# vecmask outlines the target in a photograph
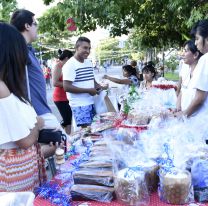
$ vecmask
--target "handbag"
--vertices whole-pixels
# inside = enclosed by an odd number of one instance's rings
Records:
[[[52,141],[55,146],[56,141],[57,142],[60,144],[63,140],[64,144],[66,141],[66,135],[61,132],[63,131],[57,131],[53,129],[43,129],[39,132],[39,136],[38,141],[40,143],[44,143],[48,144]]]

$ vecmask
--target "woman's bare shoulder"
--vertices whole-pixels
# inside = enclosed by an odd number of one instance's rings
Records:
[[[9,96],[10,94],[10,92],[8,88],[4,82],[0,80],[0,98],[4,98]]]

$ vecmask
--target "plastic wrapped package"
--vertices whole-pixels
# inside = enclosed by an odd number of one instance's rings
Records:
[[[145,172],[145,178],[147,185],[148,190],[151,192],[156,191],[158,187],[159,179],[158,173],[159,167],[157,163],[155,161],[151,160],[145,160],[147,161],[139,162],[135,162],[134,165],[129,165],[127,166],[139,168],[143,171]]]
[[[1,206],[33,206],[33,203],[35,196],[32,192],[1,192],[0,195]]]
[[[208,202],[208,160],[206,159],[198,159],[200,158],[193,160],[193,164],[191,168],[192,180],[194,188],[194,195],[196,200],[200,202]]]
[[[75,185],[76,184],[99,185],[109,186],[113,186],[114,184],[113,178],[113,174],[112,169],[108,168],[97,168],[95,169],[83,168],[79,170],[74,172],[73,177]]]
[[[118,171],[118,172],[115,176],[114,182],[115,180],[115,186],[114,186],[117,199],[121,202],[126,205],[137,206],[144,205],[148,205],[149,200],[149,196],[147,186],[145,180],[145,173],[142,171],[137,171],[129,168],[125,168],[125,169]]]
[[[117,132],[116,138],[117,140],[122,141],[127,144],[131,144],[130,145],[134,144],[134,141],[138,140],[139,136],[139,135],[136,129],[126,128],[122,128],[122,127],[118,129],[118,134]]]
[[[160,186],[158,190],[160,199],[165,202],[171,204],[186,204],[194,201],[193,189],[191,181],[191,174],[187,171],[174,170],[168,171],[160,170]]]
[[[112,168],[112,161],[110,160],[97,160],[93,161],[91,160],[86,161],[88,162],[84,162],[79,165],[80,168]]]
[[[72,200],[93,200],[103,202],[110,202],[113,200],[114,196],[114,188],[110,187],[94,185],[87,185],[77,184],[72,186],[71,191]]]

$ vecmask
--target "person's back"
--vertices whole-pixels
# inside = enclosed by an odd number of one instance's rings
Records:
[[[30,93],[32,105],[33,105],[38,115],[42,115],[47,113],[51,113],[51,109],[49,107],[47,103],[46,86],[44,75],[41,67],[38,60],[35,55],[34,50],[30,45],[28,45],[29,57],[29,59],[27,64],[29,83]]]

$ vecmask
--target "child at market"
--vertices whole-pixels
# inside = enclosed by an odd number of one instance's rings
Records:
[[[149,64],[148,64],[142,69],[143,79],[145,79],[141,82],[140,87],[141,90],[147,90],[151,88],[152,86],[152,82],[155,78],[156,74],[156,70],[153,65]]]
[[[122,67],[123,71],[123,76],[127,78],[123,79],[121,79],[113,77],[106,75],[103,76],[104,79],[107,79],[113,82],[118,84],[129,85],[129,86],[132,85],[139,86],[140,83],[137,76],[137,72],[135,68],[134,68],[130,65],[125,65]]]

